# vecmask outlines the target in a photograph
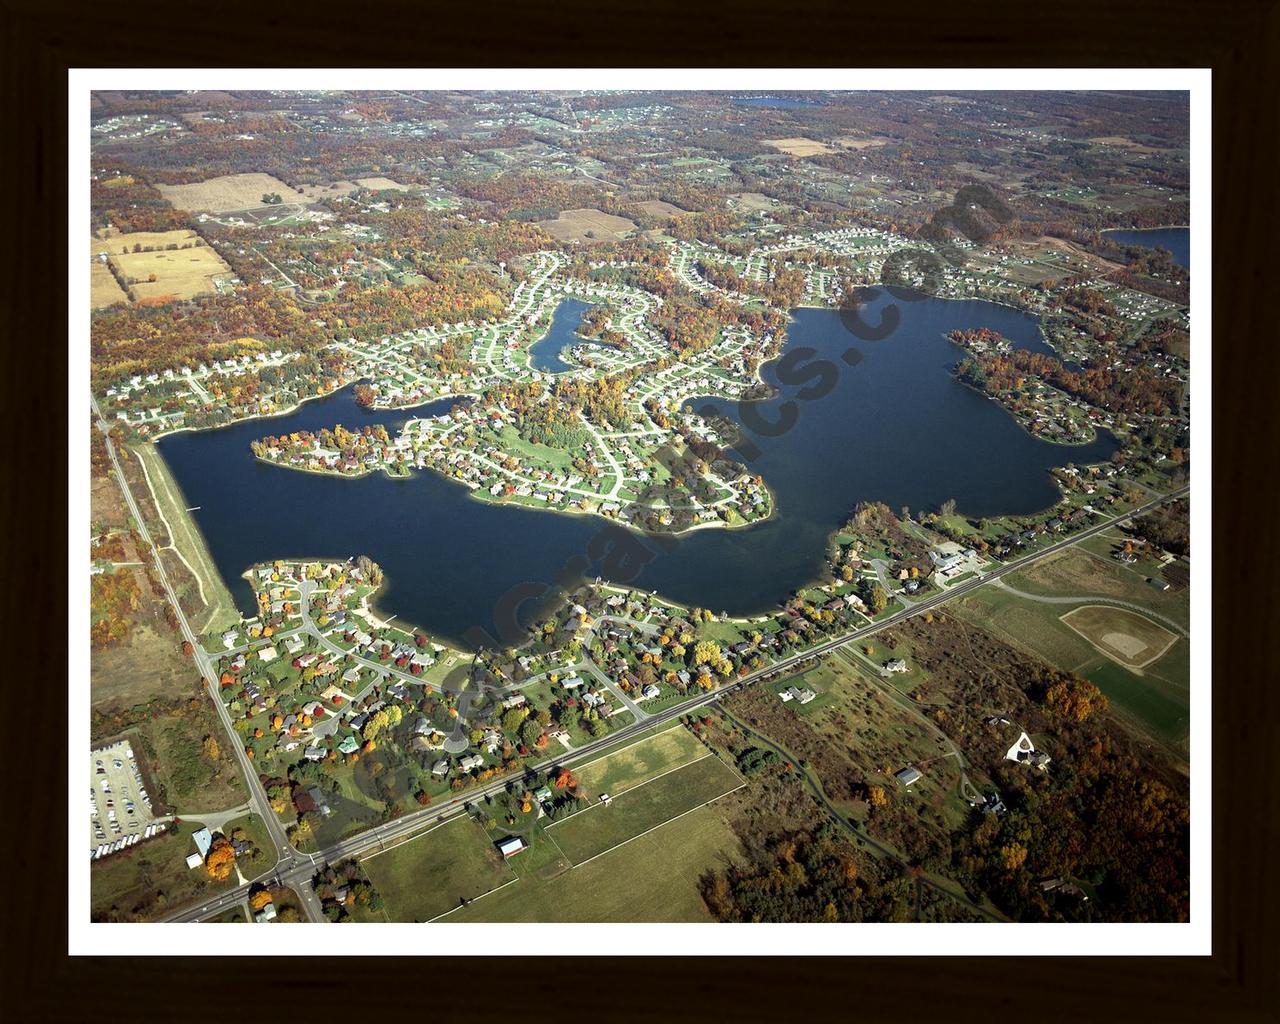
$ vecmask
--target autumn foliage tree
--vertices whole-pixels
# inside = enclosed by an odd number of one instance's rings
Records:
[[[1109,705],[1108,699],[1095,685],[1083,679],[1073,678],[1053,684],[1047,690],[1045,696],[1046,705],[1057,714],[1072,721],[1079,722],[1085,721],[1095,712],[1105,712]]]
[[[210,877],[219,880],[224,880],[230,877],[234,866],[235,858],[235,851],[230,841],[225,837],[219,837],[212,845],[205,861],[205,868]]]

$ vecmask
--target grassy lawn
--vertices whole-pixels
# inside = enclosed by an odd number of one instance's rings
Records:
[[[207,609],[204,614],[192,627],[204,633],[225,629],[239,623],[240,614],[209,552],[202,533],[186,510],[188,506],[161,455],[153,445],[146,444],[130,448],[145,469],[158,508],[169,528],[166,532],[172,535],[170,539],[199,582],[192,596]]]
[[[547,839],[535,839],[534,847],[513,859],[521,874],[520,880],[442,919],[446,922],[564,922],[627,921],[704,922],[712,920],[697,888],[700,875],[738,854],[739,842],[715,805],[693,811],[578,868],[555,870],[555,848]],[[525,870],[533,861],[519,862],[551,850],[539,864],[540,870]]]
[[[256,814],[249,814],[229,821],[221,829],[223,834],[229,837],[238,829],[243,831],[246,839],[254,845],[259,852],[255,855],[247,859],[243,856],[239,859],[240,869],[247,879],[268,871],[276,862],[275,848],[262,818]]]
[[[824,661],[802,672],[766,684],[767,689],[776,696],[793,687],[800,690],[807,688],[816,693],[816,697],[805,705],[793,700],[785,706],[797,715],[809,715],[830,704],[833,698],[831,691],[838,681],[838,675],[831,665]]]
[[[431,830],[423,835],[363,860],[362,866],[385,900],[387,914],[393,921],[420,922],[432,919],[459,905],[461,898],[472,899],[505,883],[515,877],[482,828],[467,816]]]
[[[1028,593],[1048,595],[1103,596],[1127,601],[1167,617],[1185,628],[1189,627],[1189,590],[1160,592],[1147,585],[1144,574],[1121,564],[1078,548],[1071,548],[1013,574],[1007,579],[1014,587]],[[1059,612],[1066,611],[1067,607],[1060,607]]]
[[[605,792],[615,796],[641,783],[647,779],[684,764],[705,754],[705,748],[684,726],[677,726],[648,739],[640,741],[574,770],[574,774],[579,783],[579,791],[585,796]]]
[[[573,864],[579,864],[649,831],[671,819],[730,791],[742,783],[739,776],[715,757],[709,756],[685,765],[648,783],[631,789],[606,806],[595,804],[548,828],[547,832]]]
[[[95,921],[141,921],[152,920],[200,896],[212,895],[236,884],[234,872],[229,880],[215,882],[202,867],[188,869],[184,858],[197,851],[190,835],[200,827],[198,823],[185,823],[175,834],[141,842],[129,849],[89,864],[91,919]]]
[[[697,629],[698,639],[708,639],[716,642],[725,647],[742,641],[748,638],[755,627],[737,623],[732,620],[724,619],[719,619],[715,621],[700,623]]]
[[[1105,657],[1100,657],[1079,671],[1101,689],[1121,716],[1134,719],[1139,728],[1149,732],[1185,753],[1189,727],[1189,695],[1184,691],[1180,693],[1172,687],[1155,682],[1148,676],[1140,676]]]
[[[498,435],[500,439],[500,449],[504,452],[521,456],[524,460],[539,466],[553,467],[563,470],[571,470],[574,452],[556,448],[526,440],[512,427],[505,427]]]

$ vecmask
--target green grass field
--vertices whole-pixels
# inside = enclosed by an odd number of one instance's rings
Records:
[[[472,819],[463,817],[456,819],[407,842],[372,856],[362,862],[362,867],[384,898],[387,915],[393,922],[424,922],[457,907],[461,898],[472,899],[511,880],[514,876],[483,830]]]
[[[738,787],[742,782],[737,774],[713,756],[706,756],[626,792],[606,806],[596,804],[565,819],[548,828],[547,834],[571,862],[578,865]]]
[[[616,796],[647,779],[687,763],[705,754],[705,748],[684,726],[678,726],[600,758],[574,770],[582,796],[594,796],[603,792]]]
[[[712,920],[698,889],[699,877],[737,855],[740,843],[716,807],[707,805],[578,867],[553,873],[521,871],[521,880],[442,918],[444,922],[706,922]],[[537,853],[540,845],[550,847],[549,840],[541,839],[530,850],[515,857],[512,862]]]
[[[1189,595],[1187,591],[1158,592],[1146,584],[1146,574],[1080,547],[1074,547],[1010,575],[1007,580],[1016,589],[1033,594],[1108,597],[1129,602],[1169,618],[1184,628],[1190,626]]]

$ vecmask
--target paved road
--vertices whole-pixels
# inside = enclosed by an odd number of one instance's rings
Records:
[[[646,719],[536,765],[537,770],[544,771],[581,758],[707,706],[762,679],[857,641],[926,611],[1063,550],[1083,540],[1189,493],[1189,487],[1183,487],[1124,514],[1106,519],[1045,548],[1003,564],[981,576],[924,599],[884,619],[796,653],[729,684],[652,715]],[[409,837],[429,825],[465,814],[468,806],[503,791],[512,780],[508,778],[472,791],[445,804],[416,811],[328,847],[315,856],[316,863],[330,863],[362,855]],[[244,899],[249,886],[242,886],[199,906],[174,913],[167,921],[193,921],[218,914]],[[292,867],[279,867],[275,875],[281,884],[309,887],[313,865],[295,862]]]
[[[301,856],[290,844],[278,819],[272,810],[253,764],[247,757],[244,744],[234,729],[230,715],[217,693],[216,682],[218,676],[208,655],[190,624],[173,589],[160,555],[160,548],[155,545],[122,469],[113,443],[109,435],[109,425],[103,420],[95,397],[91,396],[91,404],[119,485],[140,536],[151,549],[158,577],[178,621],[181,635],[193,647],[193,659],[199,672],[210,684],[209,695],[218,713],[247,784],[250,805],[263,821],[276,848],[277,868],[289,869],[301,862],[309,863],[309,858]],[[309,883],[298,893],[308,917],[313,921],[323,921],[319,903]]]

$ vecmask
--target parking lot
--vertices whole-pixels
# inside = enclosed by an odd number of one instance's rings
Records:
[[[90,853],[94,860],[132,845],[163,830],[163,823],[154,822],[149,796],[145,791],[140,770],[130,743],[126,740],[91,751],[90,766],[91,795],[90,800]]]

